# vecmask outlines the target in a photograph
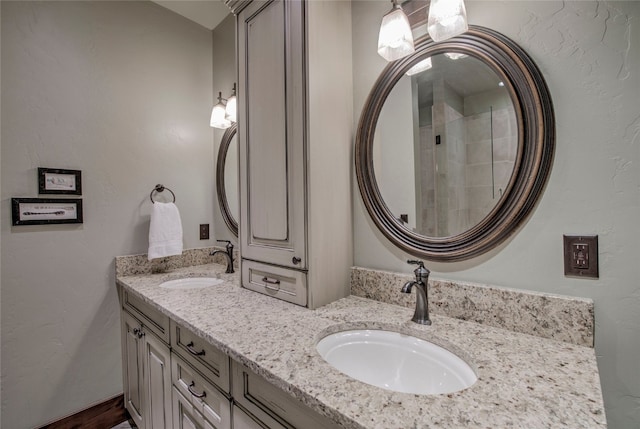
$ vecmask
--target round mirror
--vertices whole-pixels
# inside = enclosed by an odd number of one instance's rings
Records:
[[[489,250],[511,235],[533,208],[545,184],[552,162],[554,142],[554,122],[552,105],[546,85],[534,63],[516,44],[498,33],[479,27],[472,27],[468,33],[437,44],[427,37],[417,41],[414,54],[389,64],[376,82],[363,109],[356,139],[356,170],[359,187],[369,214],[386,237],[409,253],[431,260],[452,261],[471,258]]]
[[[222,138],[218,153],[217,162],[216,180],[217,196],[224,221],[234,235],[238,236],[239,193],[238,174],[238,147],[236,135],[237,131],[237,124],[234,124],[226,130]]]

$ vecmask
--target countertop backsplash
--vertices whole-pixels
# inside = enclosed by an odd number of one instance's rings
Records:
[[[428,293],[429,308],[431,313],[506,329],[517,332],[589,347],[594,347],[594,305],[591,299],[572,297],[529,291],[495,287],[486,285],[436,279],[430,279]],[[400,290],[404,282],[415,279],[413,275],[376,270],[353,266],[351,274],[351,294],[357,296],[411,308],[415,308],[415,294],[403,294]]]
[[[182,255],[155,259],[149,261],[146,254],[119,256],[115,258],[116,277],[144,274],[166,273],[181,268],[192,266],[214,263],[226,265],[226,259],[224,255],[218,254],[211,256],[210,253],[216,250],[225,250],[225,246],[214,246],[210,247],[189,249],[184,250]],[[240,255],[238,251],[234,249],[234,266],[237,270],[239,266]]]

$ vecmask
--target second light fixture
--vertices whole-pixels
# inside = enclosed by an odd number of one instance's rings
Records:
[[[224,129],[228,128],[237,121],[237,112],[236,89],[236,85],[234,82],[232,94],[228,99],[224,99],[221,92],[219,92],[218,99],[218,103],[213,107],[210,122],[210,126],[215,128]]]

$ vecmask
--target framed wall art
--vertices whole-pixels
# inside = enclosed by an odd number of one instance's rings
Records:
[[[38,172],[39,194],[54,194],[77,195],[82,195],[81,172],[80,170],[72,170],[45,168],[38,168]]]
[[[83,214],[82,199],[59,199],[37,198],[12,198],[12,225],[16,226],[25,225],[67,224],[74,224],[83,223]]]

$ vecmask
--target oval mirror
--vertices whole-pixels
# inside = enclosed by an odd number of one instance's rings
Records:
[[[222,138],[217,158],[216,181],[217,195],[219,204],[223,218],[227,226],[235,236],[238,236],[239,193],[238,174],[238,147],[236,135],[237,131],[237,124],[233,123],[225,132]]]
[[[383,71],[375,84],[363,109],[356,138],[356,170],[359,187],[369,214],[383,234],[403,250],[426,259],[441,261],[454,261],[474,257],[491,249],[511,235],[531,211],[543,189],[552,163],[554,144],[554,120],[551,100],[544,80],[533,62],[516,44],[500,34],[481,27],[471,27],[470,32],[437,44],[427,37],[418,40],[414,54],[389,64]]]

